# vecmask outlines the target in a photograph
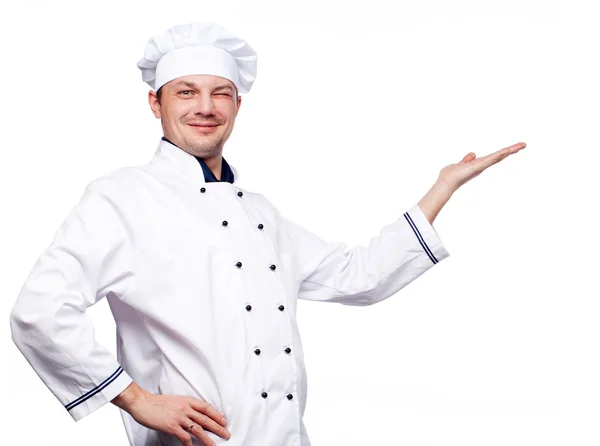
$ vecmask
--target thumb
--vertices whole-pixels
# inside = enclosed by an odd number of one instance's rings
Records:
[[[476,156],[474,152],[469,152],[468,154],[463,157],[463,159],[458,163],[460,164],[469,162],[476,158]]]

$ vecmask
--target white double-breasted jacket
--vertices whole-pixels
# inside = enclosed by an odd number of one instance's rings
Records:
[[[92,181],[56,233],[51,244],[37,260],[23,286],[10,317],[14,341],[33,368],[74,419],[79,420],[113,399],[133,381],[152,393],[188,395],[207,401],[226,416],[231,437],[228,441],[207,430],[213,442],[233,446],[310,446],[302,417],[306,406],[307,379],[300,336],[296,320],[297,299],[336,302],[347,305],[371,305],[391,296],[450,254],[417,204],[387,226],[365,246],[348,247],[342,243],[329,243],[283,217],[263,195],[242,189],[236,184],[237,170],[232,167],[234,182],[206,182],[197,158],[162,139],[150,164],[124,167]],[[117,357],[94,340],[94,329],[85,309],[106,296],[117,326]],[[141,426],[125,411],[120,411],[132,446],[181,445],[178,439]]]

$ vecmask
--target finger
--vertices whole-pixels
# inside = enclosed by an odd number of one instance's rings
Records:
[[[505,148],[507,153],[506,152],[506,156],[516,153],[526,147],[526,144],[524,143],[516,143],[518,144],[514,144]]]
[[[527,145],[523,142],[521,142],[512,145],[505,148],[507,150],[508,154],[512,154],[517,152],[520,150],[524,149],[526,146]]]
[[[205,414],[223,426],[226,426],[227,421],[224,415],[211,405],[204,401],[193,398],[188,398],[188,402],[193,409],[198,412]]]
[[[488,155],[477,160],[486,168],[492,165],[497,163],[505,158],[511,154],[523,148],[524,148],[524,143],[519,143],[509,146]]]
[[[502,156],[511,154],[516,152],[526,147],[526,143],[521,142],[506,147],[488,156]]]
[[[206,415],[202,414],[198,412],[192,412],[186,415],[194,422],[198,425],[202,426],[203,429],[208,430],[222,437],[222,438],[229,439],[231,436],[230,432],[224,427]]]
[[[181,442],[183,446],[193,446],[192,441],[192,439],[190,435],[187,431],[182,428],[177,428],[173,433]]]
[[[186,421],[187,426],[181,428],[187,432],[189,437],[190,434],[197,438],[201,441],[203,445],[208,446],[215,446],[215,444],[209,437],[201,426],[196,423],[192,420]],[[191,440],[189,445],[192,446]]]

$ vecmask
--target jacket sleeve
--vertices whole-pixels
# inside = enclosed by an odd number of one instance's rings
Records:
[[[13,341],[40,378],[62,404],[76,422],[110,401],[125,389],[133,381],[121,367],[112,353],[95,341],[93,325],[85,310],[110,292],[124,293],[133,278],[130,271],[131,257],[130,244],[118,208],[111,197],[116,195],[116,186],[96,179],[87,186],[82,197],[57,230],[51,243],[36,261],[20,292],[10,315],[10,323]]]
[[[448,257],[449,253],[435,230],[416,203],[397,220],[381,228],[379,236],[372,237],[367,246],[359,245],[349,249],[345,243],[330,243],[326,242],[302,227],[284,219],[284,223],[291,238],[300,271],[300,286],[298,298],[308,300],[340,303],[345,305],[362,306],[374,304],[393,295],[442,260]]]

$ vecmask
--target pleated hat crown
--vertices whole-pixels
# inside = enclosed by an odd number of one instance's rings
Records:
[[[142,74],[142,80],[156,91],[169,81],[187,75],[205,74],[219,76],[230,80],[236,87],[240,95],[249,92],[256,78],[257,66],[257,54],[247,42],[228,31],[217,23],[211,22],[196,22],[187,24],[177,25],[167,30],[163,35],[150,38],[147,43],[144,56],[137,64]]]

